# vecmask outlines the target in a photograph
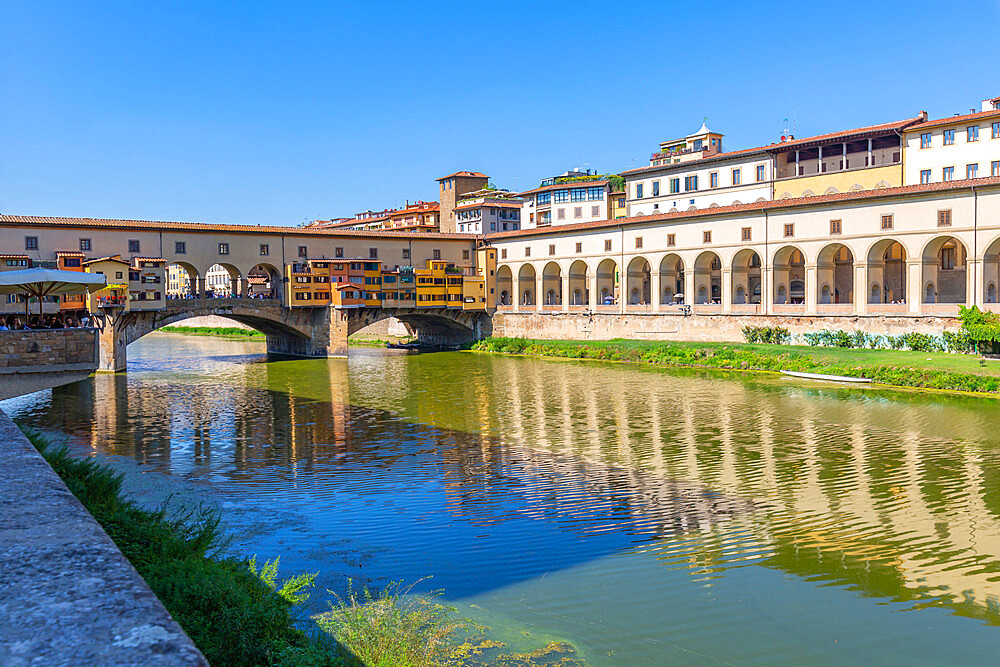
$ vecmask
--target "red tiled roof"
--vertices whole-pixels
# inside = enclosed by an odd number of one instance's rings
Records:
[[[145,261],[162,262],[166,261],[162,258],[152,257],[133,257],[132,260],[135,261]]]
[[[906,132],[916,132],[921,131],[927,128],[935,127],[957,123],[962,123],[974,120],[993,117],[1000,117],[1000,110],[987,110],[989,111],[979,112],[926,121],[906,128]]]
[[[84,252],[80,251],[57,250],[55,253],[57,257],[62,256],[84,256]]]
[[[484,174],[479,172],[465,171],[459,171],[440,178],[435,180],[440,181],[450,178],[457,177],[469,177],[484,178],[488,178],[488,176]]]
[[[0,259],[30,259],[30,256],[26,254],[0,254]]]
[[[521,208],[521,203],[508,201],[501,201],[489,200],[488,198],[482,202],[475,202],[459,205],[454,208],[454,210],[462,210],[485,207],[504,208]]]
[[[798,147],[814,143],[819,143],[833,139],[847,139],[901,129],[920,121],[919,117],[906,119],[836,132],[795,139],[789,141],[774,143],[761,148],[768,150],[784,150],[790,147]]]
[[[596,187],[605,185],[610,182],[606,179],[597,179],[588,181],[579,181],[560,183],[547,186],[543,186],[519,193],[519,196],[528,195],[558,189],[577,188]]]
[[[127,265],[130,263],[122,259],[120,256],[116,255],[117,256],[109,256],[91,259],[83,262],[84,265],[88,265],[104,261],[112,261]]]
[[[448,238],[472,240],[476,235],[453,233],[400,232],[389,230],[355,230],[249,225],[215,224],[201,223],[65,217],[42,216],[8,215],[0,214],[0,226],[46,226],[80,228],[112,228],[142,231],[163,231],[223,232],[311,237],[316,238],[330,237],[393,238]]]
[[[705,217],[803,207],[846,201],[856,201],[870,199],[883,199],[907,195],[967,189],[973,187],[1000,186],[1000,176],[966,180],[859,191],[749,203],[718,207],[609,220],[603,220],[487,234],[486,239],[494,239],[559,233],[598,228],[615,228],[621,225],[645,224],[652,222],[672,222]]]

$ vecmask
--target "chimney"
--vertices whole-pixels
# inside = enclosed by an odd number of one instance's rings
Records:
[[[928,114],[926,110],[921,110],[918,115],[920,122],[926,122],[928,118]]]

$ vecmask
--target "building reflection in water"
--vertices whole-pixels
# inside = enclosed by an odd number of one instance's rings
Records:
[[[993,405],[972,399],[803,386],[778,380],[466,355],[424,355],[344,360],[230,364],[221,372],[101,376],[54,392],[45,412],[23,415],[26,421],[57,426],[88,438],[90,451],[123,455],[174,473],[201,467],[244,486],[336,477],[346,470],[405,476],[410,466],[436,466],[447,509],[454,519],[485,527],[524,517],[550,522],[581,536],[620,533],[622,548],[643,549],[705,581],[728,569],[754,563],[895,600],[946,606],[956,613],[998,622],[1000,551],[1000,451],[992,423]]]

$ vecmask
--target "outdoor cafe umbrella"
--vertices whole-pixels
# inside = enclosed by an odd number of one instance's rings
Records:
[[[39,268],[32,268],[23,270],[0,272],[0,294],[27,294],[39,300],[39,315],[42,315],[43,297],[64,294],[88,294],[106,287],[107,283],[106,277],[102,274]],[[26,301],[26,314],[29,307]]]

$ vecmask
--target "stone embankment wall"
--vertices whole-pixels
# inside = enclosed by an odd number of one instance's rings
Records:
[[[59,330],[24,331],[0,331],[0,400],[53,387],[83,379],[97,368],[99,359],[98,332],[93,329],[65,329]]]
[[[763,316],[729,315],[635,314],[585,313],[498,313],[493,316],[494,335],[555,340],[605,340],[615,338],[657,340],[743,342],[742,327],[747,326],[778,326],[787,328],[793,336],[824,329],[852,331],[860,330],[871,334],[896,335],[911,332],[939,334],[944,330],[956,330],[960,327],[958,320],[950,317],[878,316],[799,316],[781,315]]]
[[[33,665],[205,665],[209,664],[174,620],[118,548],[14,424],[0,410],[0,508],[0,588],[0,664],[10,667]]]

